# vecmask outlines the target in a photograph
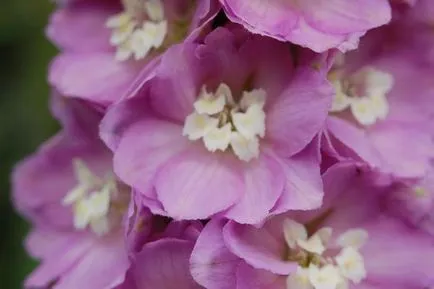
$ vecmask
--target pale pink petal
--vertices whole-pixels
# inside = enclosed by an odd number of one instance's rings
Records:
[[[111,53],[65,53],[56,57],[51,66],[49,73],[49,82],[63,95],[70,97],[75,97],[84,99],[104,105],[108,105],[118,100],[120,100],[134,80],[139,71],[140,66],[124,62],[117,62]]]
[[[196,57],[195,53],[196,45],[190,44],[184,45],[176,45],[166,51],[159,64],[153,80],[150,92],[150,104],[152,108],[156,113],[173,120],[183,123],[187,115],[193,112],[194,109],[193,104],[197,97],[202,84],[200,80],[195,78],[195,76],[205,77],[199,73],[194,73],[196,69],[200,69],[201,65]]]
[[[391,18],[391,7],[387,0],[357,0],[353,1],[341,0],[305,0],[299,3],[303,10],[306,21],[311,25],[321,31],[333,34],[343,34],[362,31],[383,25],[389,22]]]
[[[176,124],[157,120],[146,119],[137,122],[132,125],[125,131],[114,156],[114,169],[117,175],[125,182],[138,190],[145,195],[152,195],[153,189],[154,179],[158,170],[171,158],[187,148],[189,144],[187,139],[181,135],[182,127]]]
[[[269,34],[269,31],[279,31],[276,37],[282,40],[296,27],[299,15],[292,9],[290,1],[282,0],[269,1],[253,0],[248,2],[241,0],[221,0],[228,16],[232,21],[237,23],[242,24],[252,32],[264,35]]]
[[[58,46],[63,50],[77,52],[91,52],[114,51],[109,42],[111,30],[106,27],[105,24],[109,17],[119,12],[121,8],[117,5],[114,5],[100,1],[100,3],[93,3],[90,1],[85,1],[88,3],[81,3],[76,5],[72,5],[65,8],[61,8],[52,15],[46,31],[48,37]]]
[[[227,221],[214,219],[209,222],[205,227],[198,238],[190,259],[190,268],[192,275],[196,282],[208,289],[233,289],[236,285],[236,274],[237,268],[241,260],[227,249],[223,239],[222,232],[223,227]]]
[[[225,216],[240,223],[255,224],[264,220],[269,214],[271,210],[282,193],[284,188],[285,178],[282,168],[276,159],[264,152],[260,155],[259,159],[250,161],[244,165],[244,172],[245,192],[242,198],[232,207],[228,211]]]
[[[372,145],[365,131],[362,130],[343,120],[333,117],[329,117],[327,121],[327,126],[328,132],[331,136],[333,144],[338,153],[345,157],[360,161],[360,160],[364,161],[373,167],[379,167],[381,161],[378,153]]]
[[[423,131],[425,128],[415,125],[409,125],[398,123],[384,123],[384,125],[378,125],[369,131],[369,139],[380,154],[383,162],[382,169],[392,173],[396,176],[409,178],[414,177],[421,177],[426,173],[430,165],[430,161],[434,156],[434,142],[431,135]]]
[[[273,214],[277,214],[285,212],[289,210],[310,210],[315,209],[321,206],[324,195],[320,170],[320,161],[318,155],[319,150],[317,142],[313,142],[304,150],[298,154],[288,159],[280,159],[281,167],[286,176],[285,189],[273,210]]]
[[[282,224],[280,234],[276,234],[276,228],[272,224],[257,228],[251,225],[244,225],[233,222],[229,222],[225,227],[223,233],[225,242],[231,252],[241,258],[254,268],[267,270],[276,274],[287,274],[294,271],[298,267],[296,263],[285,260],[285,254],[287,247],[283,235],[283,226]]]
[[[93,240],[80,234],[69,233],[61,234],[43,230],[38,233],[39,237],[30,239],[28,246],[33,253],[42,257],[41,263],[31,274],[25,281],[25,286],[36,288],[43,288],[47,285],[65,274],[78,263],[79,263],[81,258],[87,254],[94,244]],[[45,236],[44,237],[42,242],[41,236]]]
[[[434,244],[431,237],[420,232],[409,228],[398,221],[387,218],[383,218],[376,221],[366,228],[369,234],[369,240],[362,249],[362,253],[365,257],[365,264],[369,280],[375,284],[384,285],[382,287],[395,285],[399,288],[424,288],[433,281],[432,276],[432,269],[434,266]]]
[[[109,289],[124,282],[126,272],[130,264],[124,244],[123,239],[123,234],[114,236],[110,236],[94,241],[93,245],[87,253],[76,263],[74,267],[69,270],[67,274],[63,275],[56,284],[56,288],[62,289],[83,288],[94,288]],[[59,254],[64,256],[66,251]]]
[[[286,275],[281,275],[275,274],[268,271],[254,268],[243,262],[238,268],[237,275],[237,280],[238,280],[236,289],[253,289],[251,288],[260,289],[293,289],[286,287]]]
[[[189,260],[193,245],[191,242],[182,240],[168,238],[159,240],[145,245],[142,251],[137,255],[133,269],[133,274],[138,288],[185,289],[198,289],[202,288],[193,279],[189,270]]]
[[[303,68],[296,72],[296,76],[290,83],[288,88],[276,99],[272,102],[267,110],[266,127],[266,137],[279,152],[282,155],[289,157],[299,152],[308,145],[324,125],[332,99],[332,90],[330,85],[324,76],[324,70],[328,67],[323,63],[319,63],[321,66],[320,71],[316,70],[312,67]]]
[[[156,177],[155,186],[158,197],[168,214],[175,219],[202,219],[207,218],[228,208],[236,202],[244,194],[245,190],[243,175],[243,170],[240,165],[240,161],[230,154],[220,153],[212,153],[208,151],[200,144],[196,145],[192,145],[188,150],[169,160],[165,166],[160,169]]]

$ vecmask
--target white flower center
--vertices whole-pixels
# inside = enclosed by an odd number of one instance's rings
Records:
[[[336,254],[336,248],[328,248],[332,232],[332,228],[322,228],[309,237],[305,226],[291,219],[287,219],[284,223],[284,233],[285,239],[289,248],[289,254],[288,259],[299,263],[299,265],[296,272],[288,276],[287,281],[287,289],[341,289],[348,288],[350,281],[355,284],[360,283],[366,276],[363,257],[358,250],[367,242],[368,235],[365,230],[357,229],[352,229],[347,231],[339,236],[336,241],[335,247],[340,248],[340,252]]]
[[[132,57],[137,61],[146,57],[152,49],[157,49],[162,46],[167,34],[168,27],[164,15],[164,8],[161,0],[124,0],[125,11],[110,17],[106,22],[106,26],[112,29],[112,34],[110,39],[110,43],[117,48],[115,59],[119,61],[124,61]]]
[[[235,103],[230,88],[225,84],[220,84],[215,93],[208,92],[205,87],[202,88],[201,93],[198,99],[194,104],[195,111],[186,118],[184,125],[183,134],[193,141],[201,139],[208,150],[214,152],[218,150],[225,151],[230,148],[238,158],[244,161],[249,161],[259,156],[259,138],[265,137],[265,113],[263,109],[265,104],[266,92],[261,89],[257,89],[250,91],[244,91],[241,99],[239,103]]]
[[[119,225],[128,200],[125,195],[121,192],[120,188],[115,179],[111,176],[105,179],[101,179],[90,171],[90,170],[82,160],[76,159],[73,162],[75,174],[78,182],[76,186],[67,194],[63,200],[63,205],[73,207],[74,221],[73,219],[74,227],[78,230],[83,230],[89,227],[95,234],[101,236],[106,234]]]
[[[335,97],[330,112],[340,112],[349,109],[357,122],[364,126],[375,124],[378,120],[382,120],[386,118],[389,111],[389,107],[387,99],[387,95],[393,87],[393,76],[388,73],[380,71],[372,67],[366,67],[349,77],[340,77],[338,71],[332,71],[329,75],[329,79],[332,83],[336,91]]]

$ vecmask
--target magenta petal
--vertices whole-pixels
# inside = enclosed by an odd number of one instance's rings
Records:
[[[127,63],[116,62],[112,53],[65,53],[58,56],[52,64],[49,73],[49,82],[63,95],[73,97],[81,98],[104,105],[108,105],[122,98],[128,88],[133,82],[140,68],[141,67]]]
[[[202,288],[193,280],[189,270],[189,260],[193,245],[191,242],[175,239],[163,239],[146,244],[141,252],[137,255],[133,269],[133,274],[138,288],[190,289],[198,289]]]
[[[286,276],[274,274],[268,271],[254,268],[243,262],[238,268],[237,275],[237,285],[236,289],[287,289],[286,284]]]
[[[267,110],[267,126],[266,136],[279,152],[285,156],[289,157],[299,152],[311,142],[314,137],[322,128],[327,117],[332,98],[332,90],[330,85],[324,76],[323,70],[327,67],[323,64],[320,72],[315,71],[313,67],[301,69],[296,74],[296,76],[285,91],[272,102]]]
[[[226,223],[226,221],[213,219],[205,227],[198,238],[190,259],[190,268],[192,275],[196,282],[208,289],[233,289],[236,285],[236,271],[241,259],[231,253],[227,248],[224,242],[222,232],[223,227]]]
[[[286,245],[283,235],[283,226],[275,228],[275,224],[268,223],[261,228],[257,228],[250,225],[244,225],[233,222],[229,222],[225,227],[223,233],[225,242],[231,252],[241,258],[254,268],[267,270],[276,274],[286,275],[293,271],[297,268],[297,264],[293,262],[285,261]],[[279,233],[275,232],[280,229]]]
[[[260,155],[259,159],[251,161],[244,165],[244,170],[245,192],[243,197],[232,207],[228,211],[225,216],[238,222],[239,223],[256,224],[262,221],[266,218],[280,196],[284,188],[285,178],[281,167],[277,160],[264,152]]]
[[[168,122],[150,119],[146,119],[137,122],[132,125],[125,131],[114,156],[114,169],[116,173],[123,181],[137,189],[142,193],[146,195],[152,195],[154,177],[161,166],[165,164],[168,160],[186,148],[189,140],[181,135],[182,127]]]
[[[168,161],[165,166],[160,169],[156,177],[155,186],[158,197],[168,214],[175,219],[205,219],[228,208],[232,205],[241,197],[245,190],[243,175],[243,171],[240,165],[240,161],[234,158],[232,155],[223,153],[212,153],[205,150],[200,143],[199,145],[191,145],[189,149],[176,156]]]

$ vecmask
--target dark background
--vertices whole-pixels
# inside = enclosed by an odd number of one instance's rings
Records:
[[[28,230],[28,226],[25,221],[18,216],[11,203],[10,190],[10,173],[15,163],[36,149],[40,143],[46,139],[56,131],[57,125],[50,115],[48,109],[49,88],[46,79],[46,73],[49,62],[56,52],[55,48],[45,39],[44,29],[54,5],[48,0],[35,1],[9,0],[2,0],[0,14],[0,195],[0,222],[1,226],[0,241],[0,289],[11,289],[22,288],[22,282],[27,274],[35,267],[36,263],[28,257],[22,246],[22,242]]]

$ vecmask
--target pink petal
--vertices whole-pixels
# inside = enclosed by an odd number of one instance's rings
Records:
[[[197,97],[202,84],[200,80],[194,78],[200,74],[197,70],[200,66],[197,59],[195,53],[196,46],[192,44],[180,45],[174,46],[166,51],[155,73],[156,76],[152,83],[150,95],[151,108],[157,113],[170,119],[183,123],[185,119],[194,109],[193,104]]]
[[[363,31],[383,25],[389,22],[391,18],[391,8],[387,0],[357,0],[353,1],[341,0],[304,0],[301,4],[306,21],[311,25],[321,31],[328,32],[331,34],[343,34]]]
[[[56,283],[56,288],[63,289],[80,288],[87,289],[100,288],[109,289],[124,282],[126,272],[130,264],[127,255],[123,240],[122,234],[115,236],[109,236],[105,238],[94,241],[92,248],[75,264],[75,266]],[[66,251],[59,254],[67,255]]]
[[[260,289],[286,289],[286,276],[282,275],[278,275],[265,270],[257,269],[250,266],[246,263],[242,263],[238,268],[237,277],[237,285],[236,289],[253,289],[251,288]]]
[[[230,20],[243,25],[252,32],[264,35],[268,34],[272,31],[278,31],[276,37],[281,40],[285,40],[286,36],[296,27],[299,16],[295,10],[291,6],[291,2],[284,0],[267,1],[255,0],[247,2],[241,0],[220,0],[222,3]]]
[[[242,198],[232,207],[228,211],[225,216],[240,223],[255,224],[264,220],[268,215],[283,191],[285,178],[282,169],[277,160],[264,152],[260,155],[259,159],[251,161],[248,163],[244,164],[244,172],[245,192]]]
[[[77,52],[91,52],[114,51],[109,42],[111,30],[105,27],[105,23],[109,17],[119,12],[121,8],[116,5],[107,5],[107,3],[102,4],[102,0],[98,4],[89,2],[75,5],[60,9],[53,14],[48,25],[46,32],[50,39],[63,50]]]
[[[283,234],[283,225],[279,227],[275,223],[271,222],[268,223],[261,228],[257,228],[251,225],[244,225],[233,222],[229,222],[225,227],[223,233],[225,242],[232,253],[243,259],[247,263],[257,269],[264,269],[277,274],[287,275],[295,270],[297,266],[297,264],[293,262],[285,261],[285,253],[287,249]]]
[[[81,234],[60,234],[47,231],[41,231],[28,240],[28,246],[33,253],[42,257],[41,263],[31,274],[25,281],[26,287],[43,288],[47,285],[65,274],[81,260],[94,244],[92,239],[88,238]]]
[[[242,195],[245,191],[245,187],[243,177],[243,171],[240,165],[240,161],[236,159],[232,155],[223,153],[213,153],[206,151],[201,144],[197,145],[192,145],[188,150],[169,160],[165,166],[160,169],[156,177],[155,186],[158,197],[168,214],[175,219],[205,219],[228,208],[236,202]]]
[[[65,53],[57,56],[51,66],[49,73],[49,82],[63,95],[73,97],[81,98],[104,105],[108,105],[122,98],[128,88],[133,82],[138,72],[140,67],[126,62],[116,62],[112,53],[93,53],[89,54],[81,53]]]
[[[158,170],[172,157],[184,150],[188,145],[188,139],[181,135],[182,127],[171,123],[154,119],[146,119],[138,121],[130,126],[124,133],[114,156],[114,169],[116,173],[123,181],[139,190],[142,193],[149,196],[153,191],[154,179]]]
[[[289,157],[299,152],[311,142],[314,137],[322,128],[326,119],[332,98],[332,90],[329,84],[326,80],[322,72],[315,71],[314,68],[310,67],[296,72],[296,76],[285,91],[273,102],[267,110],[266,129],[266,137],[275,148],[284,156]],[[323,69],[327,68],[323,65]]]
[[[192,253],[190,260],[190,268],[192,275],[196,282],[208,289],[233,289],[236,285],[236,270],[241,260],[230,252],[226,247],[223,239],[222,232],[223,227],[227,221],[212,219],[205,227],[198,239]]]
[[[324,195],[320,170],[320,161],[318,157],[318,150],[319,152],[317,141],[311,144],[304,150],[298,154],[288,159],[281,159],[281,167],[286,176],[285,189],[281,197],[273,210],[273,214],[277,214],[285,212],[289,210],[310,210],[318,208],[322,204],[323,196]]]
[[[163,239],[146,244],[141,252],[137,256],[133,272],[138,288],[156,288],[173,289],[198,289],[202,288],[193,280],[189,270],[189,260],[193,245],[191,242],[175,239]]]
[[[380,284],[384,286],[389,286],[394,283],[400,288],[423,288],[432,282],[432,269],[434,266],[434,244],[431,238],[396,221],[388,218],[384,218],[377,221],[367,228],[369,235],[368,241],[362,249],[362,253],[365,257],[365,264],[369,280],[376,284]]]
[[[431,159],[434,157],[434,150],[433,152],[434,143],[430,135],[422,131],[424,129],[417,125],[407,125],[400,123],[385,123],[375,127],[369,131],[369,139],[381,155],[383,161],[382,168],[383,170],[391,172],[396,176],[409,178],[414,177],[420,177],[424,175],[429,168]]]
[[[343,120],[333,117],[329,117],[327,120],[327,127],[328,131],[335,141],[335,149],[343,156],[348,157],[354,160],[362,160],[364,161],[373,167],[377,167],[380,165],[380,161],[378,153],[372,145],[368,137],[364,131]]]

